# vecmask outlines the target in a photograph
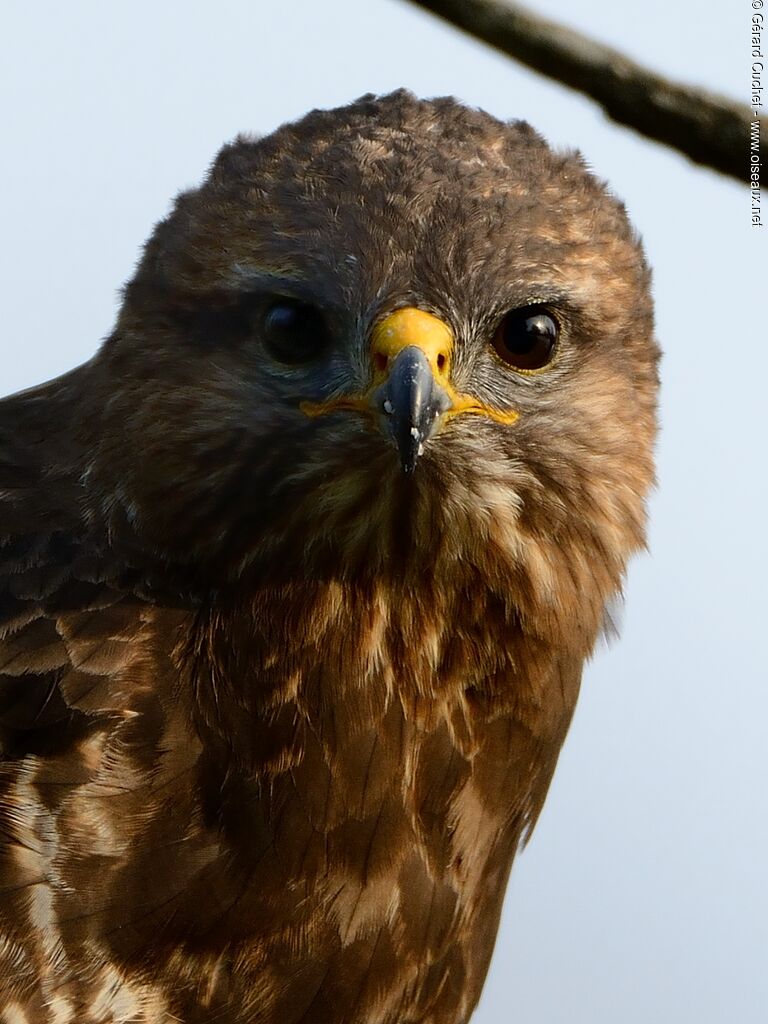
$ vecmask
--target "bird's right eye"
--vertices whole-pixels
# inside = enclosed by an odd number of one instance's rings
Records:
[[[263,342],[270,355],[282,363],[294,365],[308,362],[320,356],[328,346],[330,339],[329,331],[323,315],[320,310],[309,304],[287,299],[282,299],[273,303],[265,313],[262,326]]]

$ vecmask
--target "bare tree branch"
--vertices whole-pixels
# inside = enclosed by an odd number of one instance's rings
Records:
[[[413,2],[535,70],[593,98],[613,120],[685,154],[691,160],[747,183],[749,174],[750,122],[758,120],[749,107],[700,89],[674,83],[637,64],[618,51],[556,23],[534,15],[519,6],[502,0],[411,0]],[[768,138],[768,120],[760,118],[760,138]]]

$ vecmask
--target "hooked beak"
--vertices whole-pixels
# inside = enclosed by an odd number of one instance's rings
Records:
[[[407,475],[413,472],[426,440],[432,435],[439,417],[451,407],[452,401],[447,391],[435,376],[427,356],[420,346],[410,345],[401,350],[394,358],[387,378],[374,394],[374,401],[383,411],[393,438],[398,448],[402,468]]]
[[[453,333],[444,322],[426,311],[410,307],[395,311],[376,324],[371,334],[371,352],[374,371],[373,405],[383,412],[385,427],[391,434],[397,446],[403,472],[412,473],[427,441],[436,429],[440,416],[454,405],[450,391],[449,376],[453,344]]]

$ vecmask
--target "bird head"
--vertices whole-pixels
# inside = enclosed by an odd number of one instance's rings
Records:
[[[657,363],[647,265],[623,207],[574,153],[555,154],[525,122],[505,123],[450,99],[420,101],[403,91],[380,98],[367,96],[340,110],[316,111],[260,140],[240,138],[222,150],[201,187],[183,194],[149,241],[136,275],[128,286],[116,329],[95,362],[99,449],[89,472],[112,532],[165,559],[193,564],[222,581],[250,572],[336,574],[353,578],[431,572],[460,563],[479,567],[500,581],[520,570],[546,591],[558,553],[568,558],[574,580],[582,568],[614,580],[643,537],[644,498],[651,481]]]

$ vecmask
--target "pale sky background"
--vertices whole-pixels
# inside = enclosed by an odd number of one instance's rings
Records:
[[[652,502],[651,551],[631,566],[622,638],[587,668],[579,708],[537,833],[513,873],[491,975],[473,1024],[763,1024],[768,1018],[768,778],[765,644],[766,510],[765,406],[768,383],[766,229],[750,228],[748,190],[607,121],[591,102],[518,66],[399,0],[283,0],[279,3],[173,0],[70,0],[62,4],[4,0],[0,14],[0,86],[4,151],[0,171],[1,286],[0,395],[48,379],[90,357],[113,323],[119,286],[130,276],[142,243],[177,191],[198,182],[220,144],[242,130],[264,133],[315,106],[338,106],[367,91],[383,92],[404,85],[424,96],[451,93],[502,118],[524,117],[557,146],[577,146],[626,203],[654,266],[659,338],[665,352],[658,491]],[[538,0],[531,8],[566,21],[666,73],[748,100],[750,1],[647,0],[641,7],[608,0]]]

